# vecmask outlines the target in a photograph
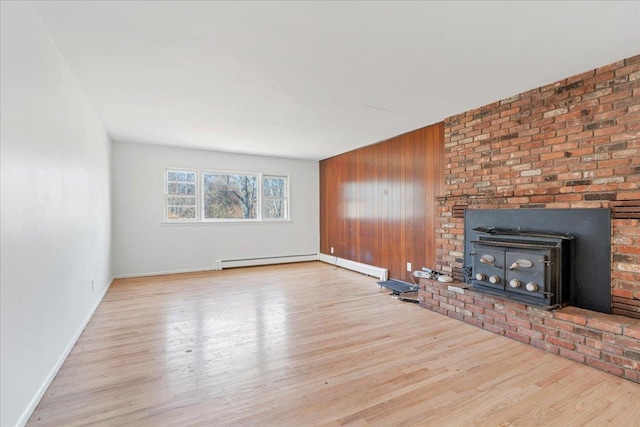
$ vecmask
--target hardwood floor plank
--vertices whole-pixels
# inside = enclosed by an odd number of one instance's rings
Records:
[[[372,278],[318,262],[119,280],[114,283],[30,419],[29,426],[171,426],[176,425],[259,426],[484,425],[489,426],[592,425],[639,426],[640,414],[640,385],[391,298]]]

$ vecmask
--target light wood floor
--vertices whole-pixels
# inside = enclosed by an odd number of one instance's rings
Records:
[[[120,280],[115,282],[31,418],[28,425],[181,426],[191,425],[232,426],[362,426],[366,425],[491,426],[625,426],[640,425],[640,385],[576,363],[391,298],[386,290],[380,290],[375,279],[320,263],[226,270],[215,272]]]

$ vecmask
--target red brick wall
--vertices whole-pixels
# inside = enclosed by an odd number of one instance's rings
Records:
[[[640,318],[640,55],[630,58],[445,119],[445,196],[440,198],[436,232],[436,268],[450,272],[460,280],[464,246],[462,208],[612,208],[612,289],[614,313]]]

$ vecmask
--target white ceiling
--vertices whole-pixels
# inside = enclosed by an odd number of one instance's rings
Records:
[[[443,118],[640,53],[640,1],[576,2],[395,2],[373,1],[345,2],[269,2],[33,1],[33,7],[114,140],[127,141],[296,158],[322,159],[443,120]]]

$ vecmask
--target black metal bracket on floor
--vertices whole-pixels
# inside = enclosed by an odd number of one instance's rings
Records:
[[[419,285],[415,284],[411,284],[397,280],[392,279],[386,281],[378,282],[378,283],[382,289],[384,287],[392,290],[391,296],[401,301],[406,302],[415,303],[419,303],[418,299],[407,298],[402,295],[404,294],[417,292],[419,289]]]
[[[395,297],[397,299],[401,301],[406,302],[418,304],[420,300],[403,297],[399,294],[393,293],[389,295],[391,295]]]

